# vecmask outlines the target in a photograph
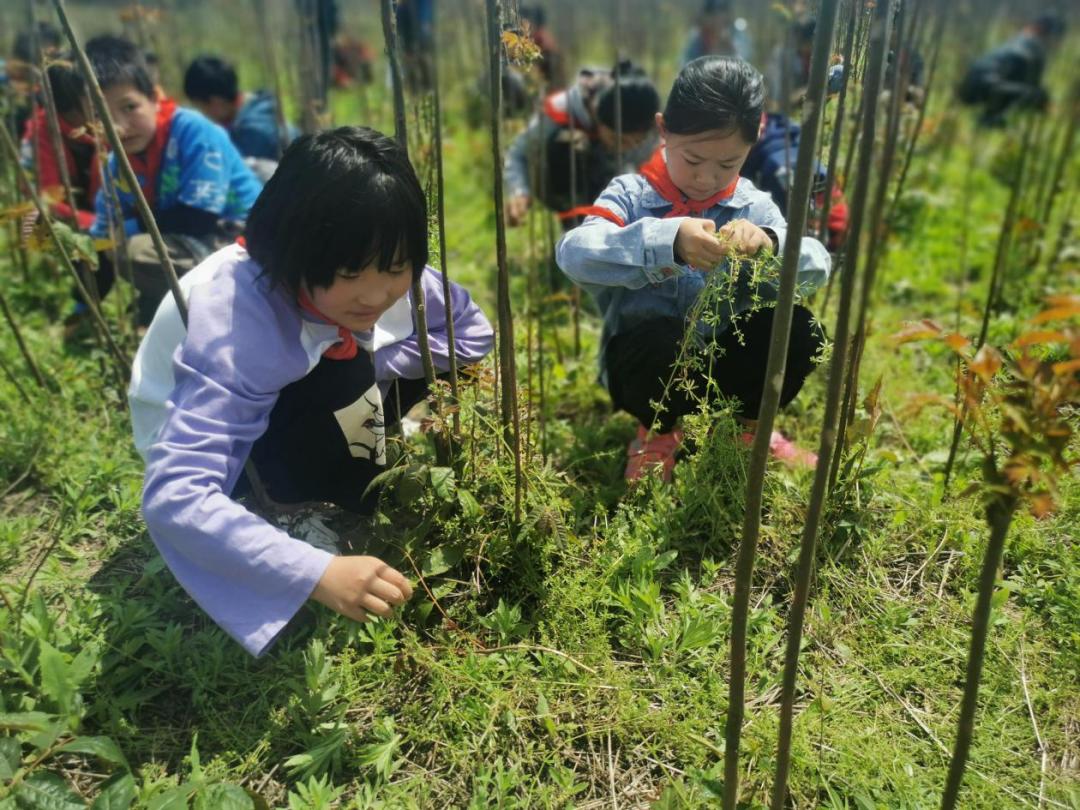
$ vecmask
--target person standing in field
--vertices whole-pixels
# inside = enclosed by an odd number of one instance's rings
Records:
[[[101,36],[88,41],[86,50],[125,151],[164,239],[177,274],[184,274],[207,255],[236,236],[263,185],[249,169],[224,130],[194,110],[180,107],[170,98],[158,94],[146,70],[140,50],[130,41],[114,36]],[[111,156],[104,171],[103,187],[96,195],[94,220],[89,233],[97,239],[109,236],[109,221],[124,231],[137,294],[136,325],[142,329],[148,325],[169,287],[152,241],[138,213],[134,195],[122,180],[115,156]],[[101,253],[97,284],[103,297],[112,285],[115,274],[107,253]],[[68,326],[76,326],[83,309],[77,309]]]
[[[194,107],[213,122],[225,128],[238,151],[262,182],[269,179],[283,150],[298,134],[296,128],[286,124],[283,132],[279,123],[278,100],[270,91],[241,92],[235,67],[217,56],[203,55],[192,61],[186,69],[184,80],[184,93]]]
[[[593,296],[604,318],[600,352],[600,377],[616,407],[632,414],[639,422],[637,437],[629,445],[625,478],[633,482],[654,466],[669,481],[682,439],[677,420],[696,409],[698,399],[713,387],[735,403],[737,416],[747,429],[741,440],[751,442],[764,385],[774,309],[754,307],[758,300],[776,299],[774,282],[754,282],[745,260],[758,254],[780,254],[789,235],[784,218],[770,197],[738,174],[760,133],[765,100],[764,79],[745,61],[730,57],[703,57],[688,64],[679,74],[657,122],[664,144],[638,174],[617,176],[598,198],[583,224],[564,235],[557,247],[557,263],[566,275]],[[780,405],[794,399],[816,364],[825,338],[809,309],[800,304],[795,307]],[[797,270],[800,294],[808,294],[828,277],[830,255],[816,239],[802,236]],[[687,320],[712,273],[731,277],[730,298],[712,312],[708,322]],[[775,432],[770,442],[773,455],[792,465],[813,467],[817,457]],[[703,361],[689,371],[693,395],[678,385],[669,385],[689,331],[691,349]]]
[[[1004,126],[1007,113],[1014,109],[1043,109],[1048,104],[1048,94],[1042,83],[1042,77],[1047,60],[1063,38],[1065,31],[1065,21],[1056,13],[1044,13],[1036,17],[1009,41],[980,57],[971,64],[958,91],[959,100],[966,105],[982,107],[979,123],[987,128]]]
[[[378,498],[365,490],[385,468],[388,427],[428,394],[412,312],[410,285],[417,278],[424,297],[431,354],[438,373],[449,370],[450,342],[441,274],[428,266],[428,219],[424,193],[402,146],[383,134],[362,127],[343,127],[302,136],[291,145],[249,214],[244,240],[216,251],[180,281],[190,308],[186,329],[171,295],[161,304],[135,358],[129,394],[135,445],[146,461],[143,512],[150,535],[175,577],[206,613],[253,655],[263,655],[309,598],[355,620],[388,615],[413,592],[403,575],[376,557],[341,554],[332,531],[301,507],[306,502],[331,503],[350,512],[369,513]],[[480,361],[493,348],[493,328],[465,289],[452,283],[449,302],[457,361],[463,366]],[[273,524],[245,506],[251,487],[243,468],[249,459],[272,501],[290,506]]]
[[[626,60],[612,70],[582,69],[572,87],[549,95],[544,101],[542,111],[533,117],[526,130],[517,136],[508,150],[504,166],[507,224],[514,226],[522,224],[534,197],[558,215],[565,229],[581,221],[579,207],[589,205],[617,173],[634,170],[652,153],[656,143],[655,117],[660,105],[658,92],[643,70]],[[622,164],[618,162],[615,73],[619,75],[622,123]],[[572,162],[574,177],[571,185]]]

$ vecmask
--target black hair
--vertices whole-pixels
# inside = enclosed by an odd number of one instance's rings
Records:
[[[539,5],[530,5],[526,6],[522,5],[520,9],[519,16],[529,22],[533,30],[543,27],[546,23],[546,13],[543,7]]]
[[[749,63],[736,57],[716,56],[705,56],[693,60],[683,67],[674,82],[664,110],[664,126],[672,134],[693,135],[718,129],[726,133],[738,132],[747,143],[756,143],[765,101],[765,84],[762,75]]]
[[[1037,15],[1032,21],[1031,25],[1040,35],[1047,36],[1060,37],[1064,35],[1066,28],[1065,20],[1060,14],[1053,12],[1048,12]]]
[[[619,94],[621,101],[622,128],[624,132],[644,132],[653,126],[656,112],[660,109],[659,94],[644,70],[628,60],[622,60],[611,71],[613,81],[617,73],[619,80]],[[613,82],[598,93],[595,105],[596,118],[602,125],[616,129],[616,86]]]
[[[34,33],[32,29],[19,32],[15,38],[12,51],[15,58],[19,61],[38,64],[38,54],[33,53],[34,41]],[[61,32],[49,22],[39,21],[36,27],[36,34],[39,47],[43,49],[60,48],[62,41]]]
[[[805,19],[796,21],[792,26],[795,42],[799,44],[806,44],[812,42],[815,34],[817,22],[816,17],[811,16]]]
[[[151,99],[156,99],[156,91],[142,50],[134,43],[122,37],[111,35],[101,35],[91,39],[86,43],[85,50],[99,84],[104,89],[123,84],[130,84],[141,93]]]
[[[218,97],[231,102],[237,97],[239,91],[237,73],[232,65],[216,56],[202,55],[193,60],[186,69],[183,86],[185,95],[191,100],[208,101],[213,97]]]
[[[407,154],[395,140],[367,127],[348,126],[301,136],[290,145],[249,213],[245,231],[246,249],[274,282],[297,294],[303,281],[310,287],[330,287],[340,269],[359,270],[374,262],[383,273],[401,258],[410,263],[416,279],[428,261],[428,231],[426,199]]]
[[[703,14],[731,13],[731,0],[705,0],[703,7]]]
[[[81,72],[72,61],[66,57],[48,64],[47,74],[57,113],[61,115],[75,111],[84,112],[87,98],[86,84]]]

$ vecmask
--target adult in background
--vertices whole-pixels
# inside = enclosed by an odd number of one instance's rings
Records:
[[[1015,108],[1044,109],[1048,101],[1048,93],[1042,85],[1042,77],[1047,59],[1063,38],[1065,31],[1065,22],[1059,14],[1045,13],[1036,17],[1011,39],[975,60],[971,65],[958,91],[959,98],[965,105],[983,107],[979,120],[981,125],[989,127],[1004,126],[1007,113]]]

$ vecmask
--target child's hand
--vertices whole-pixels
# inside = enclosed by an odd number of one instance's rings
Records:
[[[719,241],[725,254],[730,255],[752,256],[763,250],[772,252],[775,246],[771,237],[763,229],[744,219],[738,219],[728,222],[719,229]]]
[[[512,227],[522,224],[529,209],[531,200],[529,196],[524,194],[518,194],[509,198],[506,202],[504,207],[507,224]]]
[[[687,218],[679,226],[674,245],[675,254],[681,262],[701,269],[711,269],[725,259],[729,252],[716,238],[716,224],[710,219]]]
[[[393,606],[401,605],[412,596],[412,587],[402,574],[377,558],[370,556],[334,556],[310,597],[340,614],[357,621],[366,621],[370,613],[386,618],[393,614]]]

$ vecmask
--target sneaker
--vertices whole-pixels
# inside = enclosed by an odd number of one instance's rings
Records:
[[[292,537],[306,542],[314,547],[336,555],[341,553],[339,549],[340,536],[323,522],[323,516],[314,513],[305,509],[298,512],[283,514],[278,517],[276,521],[280,527]]]
[[[793,468],[815,469],[818,461],[818,456],[814,453],[798,446],[775,430],[770,437],[770,455]],[[751,445],[754,440],[754,434],[745,431],[740,437],[742,442],[747,445]]]
[[[667,433],[651,434],[643,426],[639,425],[636,438],[629,443],[627,453],[628,459],[624,476],[629,483],[638,480],[649,470],[659,466],[662,481],[671,482],[676,453],[682,444],[683,432],[677,429]]]

